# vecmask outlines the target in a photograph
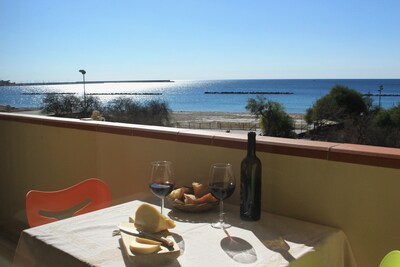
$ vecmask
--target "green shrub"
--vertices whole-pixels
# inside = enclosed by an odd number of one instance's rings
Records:
[[[46,113],[54,113],[55,116],[69,117],[73,115],[72,114],[81,112],[80,106],[80,102],[81,100],[79,98],[72,94],[63,95],[59,94],[48,94],[44,97],[43,102],[43,107],[42,111]]]
[[[123,97],[116,98],[112,100],[105,106],[102,105],[98,97],[90,96],[86,96],[86,101],[72,94],[68,94],[64,95],[60,94],[47,94],[43,100],[43,107],[42,111],[45,113],[52,113],[56,116],[61,117],[72,117],[77,118],[90,117],[93,111],[98,110],[109,121],[129,123],[166,126],[170,126],[170,115],[171,111],[167,102],[156,100],[152,100],[142,103],[133,101],[131,98]]]
[[[120,97],[110,101],[105,109],[103,114],[107,121],[115,121],[128,123],[143,124],[151,125],[170,126],[170,115],[171,111],[169,107],[168,103],[163,101],[153,100],[143,103],[133,101],[132,98]]]
[[[371,125],[375,127],[374,132],[373,138],[371,142],[376,145],[394,147],[400,147],[400,105],[398,105],[386,110],[381,108],[374,117]]]
[[[99,97],[94,96],[90,95],[88,96],[86,96],[86,104],[85,101],[82,99],[80,99],[80,109],[83,117],[90,117],[91,113],[96,110],[102,112],[104,108],[99,98]]]
[[[296,135],[294,131],[294,124],[293,119],[284,111],[284,107],[280,103],[272,101],[267,101],[266,97],[259,96],[258,95],[256,99],[252,98],[248,99],[248,102],[245,108],[257,116],[261,116],[260,121],[260,125],[263,135],[269,136],[294,138]]]
[[[382,128],[389,129],[400,129],[400,105],[396,106],[386,110],[384,109],[380,110],[375,117],[373,121],[376,125]]]
[[[90,96],[86,96],[86,103],[82,97],[78,97],[73,94],[55,94],[46,94],[42,102],[43,106],[42,112],[47,113],[52,113],[56,116],[61,117],[76,117],[78,118],[87,117],[95,110],[102,110],[102,106],[98,97]]]
[[[335,85],[328,94],[318,99],[314,105],[307,110],[305,118],[308,123],[314,123],[321,124],[323,120],[326,121],[331,121],[342,122],[347,119],[356,117],[364,113],[368,112],[369,107],[371,103],[369,98],[365,98],[358,92],[345,86],[339,85]]]

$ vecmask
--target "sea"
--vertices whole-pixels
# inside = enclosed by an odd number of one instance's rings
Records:
[[[385,108],[390,108],[400,103],[400,79],[246,79],[239,80],[177,80],[169,82],[119,82],[85,83],[85,94],[95,94],[104,104],[118,97],[128,97],[140,102],[144,102],[155,99],[165,101],[174,112],[186,111],[199,112],[248,112],[245,108],[249,98],[255,98],[259,94],[267,99],[281,103],[287,113],[304,113],[321,97],[327,94],[334,85],[343,85],[365,94],[372,94],[373,105],[380,105]],[[19,108],[41,108],[42,100],[46,93],[69,93],[83,96],[84,88],[83,83],[72,83],[72,84],[0,86],[0,105],[8,105]],[[378,97],[380,88],[382,96]]]

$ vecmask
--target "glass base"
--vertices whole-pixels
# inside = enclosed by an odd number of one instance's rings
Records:
[[[217,223],[213,223],[210,225],[214,228],[221,229],[226,229],[231,227],[231,225],[223,222],[218,222]]]

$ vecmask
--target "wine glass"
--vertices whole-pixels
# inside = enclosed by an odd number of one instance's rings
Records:
[[[168,161],[156,161],[151,163],[152,166],[151,171],[151,175],[149,187],[153,194],[160,198],[161,198],[161,214],[163,214],[164,202],[165,197],[170,194],[174,187],[174,173],[173,166],[172,162]]]
[[[235,180],[233,172],[232,165],[228,163],[217,163],[211,165],[209,179],[209,188],[211,192],[214,197],[220,200],[219,222],[212,224],[212,227],[222,229],[228,228],[231,226],[225,223],[224,221],[223,204],[223,200],[231,196],[235,189]]]

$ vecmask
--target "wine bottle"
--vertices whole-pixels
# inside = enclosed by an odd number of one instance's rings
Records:
[[[247,156],[241,161],[241,180],[240,203],[240,216],[242,220],[260,220],[261,202],[261,177],[262,169],[261,162],[256,155],[256,136],[255,132],[248,132]]]

